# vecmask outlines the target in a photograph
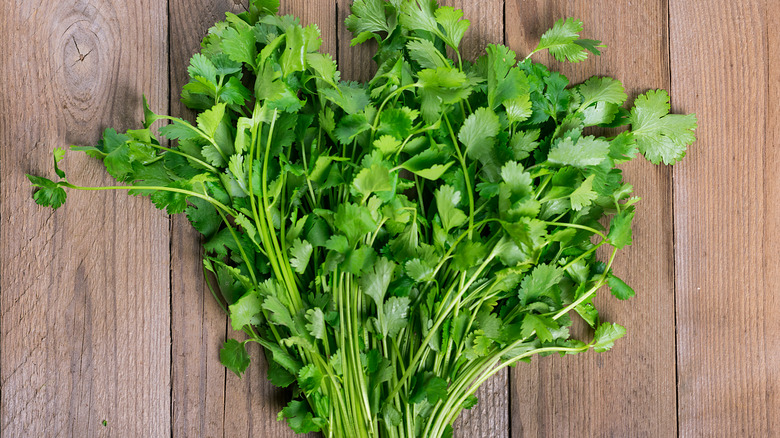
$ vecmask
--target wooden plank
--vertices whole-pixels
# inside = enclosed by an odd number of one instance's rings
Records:
[[[775,313],[767,315],[763,322],[767,328],[763,339],[766,357],[766,394],[772,394],[767,403],[768,407],[767,429],[771,435],[780,433],[780,350],[774,340],[780,338],[780,319],[776,313],[780,306],[780,288],[773,280],[780,278],[780,229],[780,208],[774,200],[780,199],[780,178],[776,173],[780,166],[780,56],[776,53],[771,53],[767,60],[767,81],[768,87],[766,111],[767,123],[767,137],[763,152],[764,160],[763,167],[765,179],[764,184],[764,211],[763,216],[764,224],[763,237],[764,261],[762,265],[764,286],[768,291],[763,298],[767,309],[774,309]],[[780,35],[771,29],[780,29],[780,9],[773,7],[765,10],[766,24],[767,48],[776,47],[780,44]]]
[[[0,8],[1,75],[5,82],[0,113],[0,197],[0,261],[0,337],[3,346],[0,355],[0,433],[5,436],[163,436],[170,433],[168,218],[146,199],[129,197],[125,192],[70,192],[68,203],[55,213],[34,204],[24,172],[52,176],[52,148],[72,144],[95,144],[105,126],[125,129],[141,125],[141,92],[149,93],[155,106],[165,105],[167,98],[167,26],[165,2],[89,1],[72,2],[6,1]],[[86,185],[106,185],[113,182],[101,164],[80,153],[69,153],[63,163],[71,182]]]
[[[226,336],[227,317],[213,298],[204,281],[200,238],[184,215],[177,215],[172,218],[171,237],[171,270],[172,398],[173,437],[209,436],[224,436],[224,421],[228,420],[225,411],[225,388],[226,370],[219,361],[219,351]],[[200,49],[200,41],[215,22],[224,19],[226,11],[240,13],[246,7],[231,0],[211,1],[170,0],[169,7],[170,39],[170,113],[194,121],[194,113],[180,102],[181,88],[189,81],[188,68],[190,57]]]
[[[642,160],[623,166],[625,180],[634,185],[637,194],[642,197],[634,223],[634,245],[619,253],[614,266],[614,271],[636,289],[637,295],[628,302],[617,302],[605,289],[596,301],[603,320],[617,322],[625,326],[629,332],[609,353],[535,359],[532,364],[519,364],[512,375],[512,436],[673,436],[676,432],[675,383],[673,230],[672,226],[671,173],[669,168],[653,166]],[[534,58],[569,76],[572,83],[578,83],[593,75],[609,75],[623,82],[631,99],[649,88],[668,88],[669,84],[666,1],[634,2],[586,1],[506,0],[506,36],[508,44],[522,58],[536,46],[540,36],[559,18],[574,17],[584,21],[584,37],[604,40],[607,46],[602,55],[578,64],[560,64],[547,55]]]
[[[292,432],[285,422],[277,422],[277,414],[290,400],[290,394],[271,385],[266,376],[266,363],[260,350],[255,344],[247,346],[253,362],[241,379],[231,373],[227,373],[225,404],[225,422],[224,437],[301,437]],[[323,40],[321,51],[328,53],[335,53],[336,44],[335,25],[336,9],[333,0],[295,0],[282,2],[280,13],[291,14],[301,18],[302,25],[316,23],[322,32]],[[229,329],[231,338],[243,336]]]
[[[777,436],[780,432],[780,353],[777,347],[780,325],[778,270],[780,232],[778,226],[778,126],[778,56],[776,52],[778,15],[775,3],[759,1],[731,2],[713,0],[693,3],[675,0],[670,2],[673,103],[676,108],[698,113],[700,124],[697,142],[684,163],[674,170],[679,399],[679,428],[681,436]]]
[[[478,397],[479,403],[471,409],[463,412],[455,423],[455,432],[456,436],[473,437],[488,437],[493,438],[508,437],[510,421],[509,374],[508,370],[503,370],[482,385],[475,395]],[[440,4],[454,7],[463,10],[465,19],[469,20],[470,26],[462,41],[460,50],[463,59],[472,62],[485,53],[485,48],[489,43],[504,44],[504,0],[493,0],[477,2],[465,0],[442,0]]]

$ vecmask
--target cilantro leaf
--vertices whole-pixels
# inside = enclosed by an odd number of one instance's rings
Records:
[[[371,129],[371,126],[368,122],[365,114],[360,113],[358,114],[351,114],[344,117],[339,121],[335,131],[335,134],[340,143],[347,145],[351,144],[356,137],[360,134]]]
[[[385,295],[394,273],[397,264],[381,256],[377,261],[372,268],[363,275],[359,281],[362,291],[372,299],[378,308],[383,307]]]
[[[570,197],[572,209],[576,211],[579,211],[588,206],[599,196],[593,189],[593,182],[596,175],[590,175],[571,193]]]
[[[670,107],[668,93],[664,90],[651,90],[635,99],[629,119],[638,150],[653,164],[674,164],[685,156],[687,148],[695,139],[694,131],[697,127],[697,120],[694,114],[683,115],[669,114]]]
[[[546,49],[559,61],[579,62],[587,59],[587,54],[586,47],[597,47],[599,42],[590,43],[591,40],[586,40],[585,45],[577,44],[579,38],[579,34],[583,28],[582,22],[571,18],[557,20],[552,27],[541,36],[540,42],[534,52],[536,52]]]
[[[350,6],[351,14],[346,18],[345,22],[346,26],[353,34],[358,35],[368,32],[370,34],[378,32],[385,32],[389,33],[392,30],[387,22],[384,9],[384,5],[382,0],[354,0]],[[357,37],[352,40],[350,45],[353,46],[362,41]]]
[[[335,223],[337,228],[344,233],[350,243],[356,243],[358,239],[367,233],[375,230],[377,225],[375,220],[371,215],[367,207],[349,203],[339,205],[334,218]]]
[[[410,302],[409,297],[391,297],[386,301],[384,308],[385,317],[384,318],[385,323],[383,327],[383,334],[391,338],[395,338],[400,330],[406,326]]]
[[[438,7],[434,13],[436,22],[440,25],[444,32],[444,40],[450,47],[457,48],[459,44],[470,24],[468,20],[462,19],[463,15],[463,11],[449,6]]]
[[[521,336],[526,339],[534,334],[543,342],[548,342],[552,340],[553,336],[551,331],[551,327],[556,327],[555,323],[549,320],[549,318],[528,313],[523,317],[521,328]]]
[[[262,308],[269,312],[268,318],[277,325],[283,326],[295,332],[296,328],[289,310],[285,304],[276,296],[266,296],[262,303]]]
[[[369,168],[364,168],[359,172],[353,181],[353,187],[357,193],[361,194],[364,200],[373,193],[379,192],[388,191],[393,189],[389,170],[385,167],[379,164],[374,164]]]
[[[567,137],[559,141],[552,147],[548,156],[548,161],[553,164],[564,166],[571,166],[579,168],[585,168],[589,166],[597,166],[607,159],[610,147],[610,144],[606,141],[601,139],[597,139],[592,136],[579,138],[576,142],[569,137]]]
[[[234,330],[240,330],[246,325],[256,325],[260,323],[259,315],[262,310],[261,301],[258,295],[255,291],[249,291],[237,301],[229,306],[231,324]]]
[[[233,339],[228,339],[224,344],[220,352],[220,362],[231,371],[235,373],[239,378],[243,374],[250,363],[250,359],[243,343]]]
[[[26,174],[26,176],[34,186],[38,188],[35,192],[33,196],[36,203],[41,206],[50,207],[55,210],[64,204],[67,196],[66,192],[60,185],[46,178]]]
[[[464,224],[468,219],[465,213],[456,206],[460,203],[461,193],[457,191],[451,186],[446,185],[440,187],[435,193],[435,197],[439,215],[445,232]]]
[[[318,417],[314,417],[313,413],[309,409],[305,402],[297,400],[292,400],[278,415],[278,420],[286,419],[288,424],[293,431],[300,434],[315,432],[319,432],[326,423],[326,420]]]
[[[226,13],[228,20],[233,26],[227,28],[223,33],[221,49],[231,60],[241,63],[245,63],[254,69],[256,68],[255,60],[257,56],[257,51],[255,38],[251,27],[245,22],[232,13]]]
[[[609,232],[607,236],[611,245],[619,249],[632,244],[632,232],[631,225],[635,212],[633,206],[623,210],[612,218],[609,228]]]
[[[476,110],[465,120],[461,129],[458,135],[459,140],[466,146],[466,155],[472,158],[479,160],[483,165],[487,173],[492,176],[497,173],[499,160],[496,155],[493,147],[495,143],[495,138],[498,134],[501,127],[498,116],[493,111],[488,108],[483,107]]]
[[[562,268],[546,264],[541,264],[536,266],[532,272],[524,277],[521,283],[519,296],[522,303],[529,303],[535,301],[541,296],[546,295],[550,295],[550,290],[558,284],[562,280],[564,272]]]
[[[307,241],[303,241],[297,238],[290,248],[290,264],[296,272],[300,274],[304,273],[309,262],[313,251],[313,247],[311,243]]]
[[[597,102],[603,102],[618,105],[622,105],[627,98],[622,84],[616,79],[605,77],[598,77],[594,76],[587,80],[577,88],[578,92],[582,95],[583,101],[580,108],[585,108]]]
[[[634,290],[623,281],[623,280],[612,274],[607,275],[607,283],[610,288],[612,294],[617,298],[621,300],[625,300],[630,298],[634,296],[635,294]]]
[[[531,103],[529,99],[529,86],[526,75],[519,69],[515,67],[516,61],[516,56],[514,52],[505,46],[491,44],[486,47],[488,67],[487,83],[488,87],[488,105],[495,110],[499,105],[503,104],[507,107],[508,113],[513,121],[518,121],[528,117],[523,117],[530,108]]]
[[[306,326],[312,336],[317,339],[326,339],[327,332],[324,312],[319,308],[315,308],[313,309],[309,309],[306,313],[306,318],[308,322]]]
[[[440,35],[438,24],[434,15],[434,3],[424,0],[407,0],[404,6],[401,10],[399,19],[402,26],[415,30],[423,30],[435,35]]]
[[[369,98],[364,87],[358,83],[352,82],[340,82],[337,88],[326,88],[319,90],[322,97],[332,102],[342,109],[348,114],[352,115],[363,111],[369,102]]]
[[[446,59],[430,40],[425,39],[411,40],[406,46],[410,56],[414,60],[424,69],[436,69],[441,67],[445,68],[449,66]]]
[[[423,118],[427,123],[433,124],[441,115],[444,106],[456,103],[466,98],[470,95],[472,90],[470,81],[464,72],[452,67],[440,67],[435,69],[427,69],[421,70],[418,74],[418,82],[421,87],[419,93],[421,101],[420,105]]]
[[[319,388],[323,378],[322,372],[314,364],[310,364],[303,367],[299,370],[298,377],[299,386],[305,393],[310,394]]]
[[[618,324],[610,323],[602,323],[595,331],[592,347],[595,352],[602,352],[610,350],[613,346],[615,341],[626,334],[626,329]]]
[[[440,400],[446,399],[447,395],[447,382],[443,379],[430,372],[417,374],[413,380],[413,389],[409,399],[411,403],[419,404],[426,400],[432,405],[436,404]]]

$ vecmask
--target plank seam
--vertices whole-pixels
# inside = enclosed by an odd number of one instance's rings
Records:
[[[173,255],[173,239],[175,223],[174,218],[170,215],[168,216],[169,234],[169,339],[169,393],[170,437],[173,438],[174,434],[175,420],[174,382],[173,325],[174,318],[173,309],[173,266],[174,262]],[[173,96],[172,87],[173,86],[171,48],[171,7],[170,0],[166,1],[166,19],[167,23],[166,36],[168,75],[168,102],[167,113],[171,114]]]
[[[767,174],[767,167],[768,155],[767,144],[772,137],[769,133],[768,122],[770,111],[769,101],[771,100],[770,89],[771,68],[770,70],[771,59],[769,47],[769,35],[768,30],[770,18],[769,18],[769,0],[764,2],[764,16],[763,37],[765,58],[764,67],[764,77],[765,85],[764,89],[763,134],[764,140],[762,143],[762,173],[761,180],[764,182]],[[769,217],[768,199],[770,195],[767,183],[762,184],[763,209],[762,214],[764,220],[760,221],[762,229],[761,232],[761,249],[760,254],[763,260],[762,273],[762,290],[766,290],[767,278],[766,258],[767,254],[766,249],[766,229],[765,218]],[[767,346],[770,342],[763,342],[764,364],[765,369],[771,369],[771,363],[768,358],[770,354]],[[765,427],[768,432],[772,432],[772,424],[771,415],[767,414]],[[764,336],[768,333],[767,322],[767,318],[762,318],[762,331]],[[770,403],[769,396],[766,403]],[[769,386],[768,391],[771,391],[771,386]]]
[[[675,219],[675,194],[676,190],[675,179],[675,170],[673,167],[670,172],[670,193],[672,236],[672,291],[673,297],[672,302],[673,306],[674,338],[675,385],[675,436],[680,437],[679,418],[680,414],[679,409],[679,383],[680,379],[679,366],[678,325],[677,318],[678,314],[677,309],[677,254],[676,250],[677,242],[677,225]],[[674,96],[673,77],[672,73],[671,22],[671,0],[666,0],[667,24],[667,39],[668,79],[670,92],[670,96]],[[669,98],[671,103],[672,97]]]

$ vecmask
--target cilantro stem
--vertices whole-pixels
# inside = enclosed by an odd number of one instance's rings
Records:
[[[371,135],[369,144],[373,144],[375,135],[379,124],[381,114],[385,106],[391,98],[407,90],[417,87],[421,87],[420,83],[412,83],[398,88],[389,94],[383,101],[380,105],[376,113],[371,129]]]
[[[539,52],[544,49],[537,48],[528,54],[523,60],[523,62],[531,58],[534,54]]]
[[[426,428],[426,432],[430,430],[430,435],[424,433],[423,436],[441,436],[443,429],[447,425],[452,423],[457,415],[461,412],[463,404],[469,396],[473,395],[483,383],[503,369],[525,358],[542,353],[555,352],[569,352],[574,353],[589,350],[590,344],[578,348],[574,347],[541,347],[521,354],[503,362],[495,368],[491,368],[500,360],[501,355],[496,355],[495,359],[490,362],[490,366],[472,383],[468,390],[462,393],[456,400],[450,395],[448,400],[438,412],[433,423],[429,422]],[[451,393],[456,394],[463,389],[460,387]]]
[[[569,228],[573,228],[588,231],[599,236],[604,240],[608,240],[606,235],[595,229],[590,227],[578,224],[567,223],[555,222],[543,221],[546,225],[553,226],[560,226]]]
[[[159,186],[99,186],[95,187],[85,186],[78,186],[64,181],[60,183],[62,186],[77,190],[88,191],[119,190],[159,191],[165,191],[184,194],[194,197],[202,199],[221,209],[232,216],[239,215],[236,211],[231,208],[226,206],[217,200],[209,196],[188,190],[171,187]]]
[[[172,153],[179,155],[195,162],[206,168],[210,171],[216,174],[220,174],[221,173],[218,169],[207,163],[201,160],[190,155],[177,150],[154,144],[150,143],[145,143],[152,147]]]
[[[449,302],[446,308],[441,312],[433,325],[428,329],[428,333],[417,350],[407,370],[393,389],[390,394],[385,399],[390,400],[400,388],[401,384],[409,378],[422,358],[424,354],[428,352],[427,346],[438,329],[456,305],[458,300],[477,279],[484,269],[497,255],[495,248],[492,252],[478,268],[467,283],[461,288],[453,299],[449,301],[448,297],[452,289],[444,296],[443,302]]]
[[[219,306],[227,316],[229,314],[228,310],[221,300],[218,296],[211,283],[208,277],[208,271],[204,264],[203,269],[204,281],[211,293],[211,294]]]
[[[534,199],[538,199],[541,194],[548,184],[552,178],[553,174],[548,174],[542,183],[536,191]]]
[[[473,237],[472,231],[474,223],[474,219],[475,211],[473,189],[470,181],[468,167],[458,145],[458,140],[446,114],[444,114],[443,117],[447,125],[457,156],[462,168],[469,202],[469,240]]]
[[[164,115],[156,115],[160,119],[167,119],[180,124],[189,129],[205,140],[209,142],[217,151],[221,155],[225,162],[229,162],[228,158],[212,137],[207,134],[197,127],[182,119],[176,117]]]
[[[222,211],[216,210],[222,219],[229,231],[235,242],[236,243],[243,260],[247,264],[247,268],[254,284],[257,284],[257,280],[254,271],[254,269],[249,260],[244,248],[234,230],[227,219]]]
[[[562,309],[553,316],[552,319],[556,320],[573,309],[586,300],[598,290],[602,286],[606,283],[606,279],[617,252],[617,248],[614,248],[612,252],[607,265],[601,277],[593,287],[586,292],[579,298],[569,305]]]
[[[281,249],[280,244],[277,238],[274,224],[270,214],[263,214],[266,223],[263,227],[263,235],[264,245],[272,249],[268,251],[270,261],[277,277],[284,285],[292,306],[291,310],[295,313],[303,307],[291,269],[289,262],[286,256],[286,252]],[[266,213],[271,211],[271,204],[269,203],[268,188],[268,165],[271,152],[271,147],[275,125],[278,115],[278,109],[274,109],[269,129],[263,160],[261,183],[263,209]],[[280,214],[284,213],[280,209]]]
[[[564,266],[562,268],[564,271],[580,260],[586,257],[591,254],[598,249],[598,248],[607,243],[606,239],[602,241],[574,259],[569,262]]]

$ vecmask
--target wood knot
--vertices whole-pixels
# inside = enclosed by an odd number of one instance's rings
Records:
[[[104,23],[100,16],[86,17],[80,14],[72,14],[60,23],[56,46],[53,52],[56,71],[55,76],[59,105],[70,117],[73,122],[86,123],[99,116],[96,112],[101,106],[101,100],[105,98],[105,92],[111,80],[111,66],[110,59],[104,59],[111,53],[105,49],[110,46],[113,38],[102,31]]]
[[[60,60],[63,84],[73,98],[81,101],[90,99],[100,81],[100,42],[95,32],[87,27],[83,21],[74,23],[68,27],[61,41]]]

